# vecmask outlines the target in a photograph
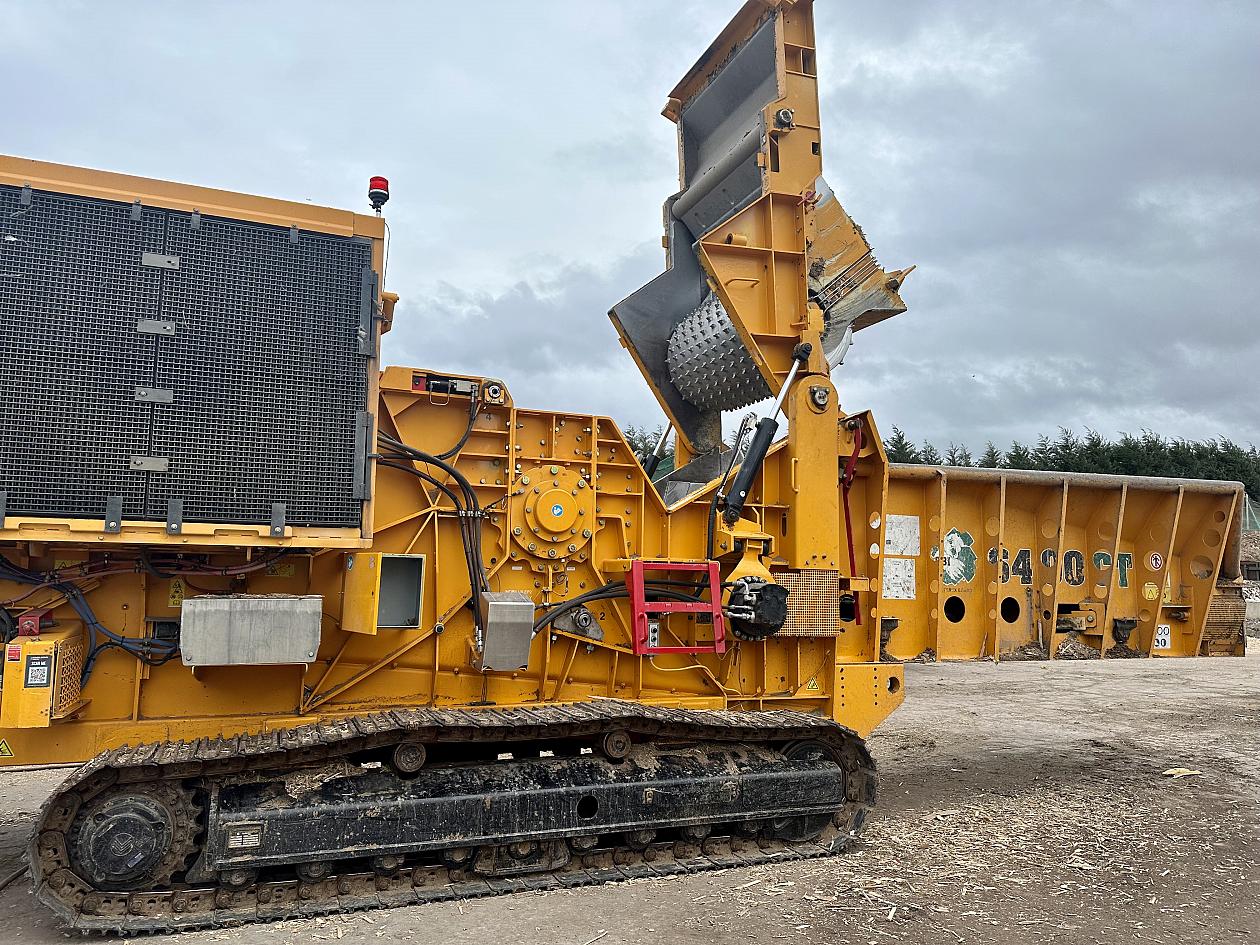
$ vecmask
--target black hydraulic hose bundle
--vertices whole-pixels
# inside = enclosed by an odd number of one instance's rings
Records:
[[[472,611],[475,626],[479,632],[483,629],[477,599],[479,592],[490,590],[482,552],[482,536],[481,521],[484,514],[472,485],[464,475],[441,458],[407,445],[387,434],[381,433],[378,439],[395,453],[379,457],[381,464],[407,473],[436,488],[451,501],[455,512],[459,516],[462,542],[468,571],[470,588],[469,606]],[[416,462],[438,469],[452,479],[458,491],[429,473],[415,467]]]
[[[597,601],[629,598],[630,592],[624,581],[614,581],[560,603],[548,610],[533,623],[535,634],[567,612]],[[661,580],[645,582],[645,591],[651,598],[670,600],[688,603],[703,603],[700,597],[671,589],[676,586],[698,588],[695,583]]]
[[[440,460],[447,460],[458,454],[466,444],[473,431],[479,407],[479,389],[474,389],[470,395],[469,415],[465,429],[462,435],[455,445],[442,453],[436,454],[436,458]]]
[[[61,593],[82,621],[89,636],[89,648],[81,674],[81,682],[87,682],[99,653],[110,648],[120,649],[149,666],[159,666],[178,655],[178,642],[153,639],[141,639],[126,637],[109,630],[101,624],[78,586],[68,581],[50,580],[48,575],[27,570],[0,556],[0,577],[24,584],[52,588]]]

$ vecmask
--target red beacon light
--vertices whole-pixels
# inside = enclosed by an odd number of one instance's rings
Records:
[[[373,209],[380,215],[383,206],[389,199],[389,182],[385,177],[373,176],[369,182],[368,197]]]

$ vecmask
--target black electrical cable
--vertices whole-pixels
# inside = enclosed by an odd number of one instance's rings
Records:
[[[475,629],[480,633],[484,628],[476,598],[479,591],[489,591],[489,584],[481,548],[481,512],[476,496],[467,480],[446,464],[383,434],[379,437],[386,445],[400,452],[399,458],[410,461],[403,463],[393,461],[394,457],[387,455],[379,460],[383,465],[400,470],[434,486],[451,501],[455,512],[459,518],[461,539],[470,586],[468,606],[471,611]],[[462,499],[447,485],[428,473],[415,467],[414,462],[430,462],[452,475],[462,494]]]
[[[50,579],[50,575],[29,571],[0,556],[0,575],[20,583],[42,587],[47,586],[59,591],[81,619],[89,636],[89,650],[81,674],[81,681],[85,684],[100,652],[109,648],[121,649],[147,665],[156,666],[168,661],[178,654],[178,644],[172,641],[146,640],[128,638],[109,630],[101,624],[78,586],[70,582]],[[103,642],[97,640],[98,635],[105,638]]]
[[[442,453],[437,454],[437,459],[445,460],[457,455],[467,442],[473,430],[478,412],[479,403],[478,399],[480,388],[475,386],[470,396],[470,406],[467,424],[462,436],[452,448]]]
[[[382,457],[379,461],[381,465],[396,469],[418,477],[434,486],[448,498],[457,511],[463,508],[462,500],[448,486],[411,465],[395,462],[386,457]]]
[[[472,535],[472,531],[475,527],[475,521],[468,518],[460,498],[448,487],[433,477],[411,465],[396,463],[382,458],[381,464],[405,472],[433,485],[449,498],[460,521],[461,541],[465,554],[465,561],[468,569],[470,588],[475,589],[482,584],[480,570],[477,566],[474,556],[477,552],[478,546]]]
[[[17,622],[7,609],[0,608],[0,638],[6,644],[16,637],[17,633]]]

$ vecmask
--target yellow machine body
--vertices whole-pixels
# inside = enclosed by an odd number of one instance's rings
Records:
[[[1104,485],[898,469],[891,473],[872,417],[841,410],[823,343],[834,327],[865,328],[905,309],[897,293],[906,272],[884,273],[861,232],[822,184],[817,77],[810,2],[749,3],[674,92],[665,113],[685,127],[695,102],[745,50],[764,47],[772,62],[770,103],[749,113],[761,132],[745,162],[756,174],[747,202],[695,237],[666,228],[671,273],[693,252],[698,282],[720,301],[769,396],[781,394],[789,433],[773,445],[738,522],[713,527],[712,551],[724,574],[765,573],[789,590],[786,623],[773,637],[713,647],[714,626],[691,613],[670,613],[653,630],[662,642],[714,651],[636,655],[631,607],[624,599],[601,601],[589,608],[599,631],[556,623],[533,635],[520,665],[490,665],[489,640],[479,639],[461,529],[468,524],[442,490],[387,462],[375,462],[362,530],[188,522],[174,535],[166,522],[71,519],[12,514],[0,518],[0,550],[14,565],[78,586],[102,626],[128,640],[146,640],[180,622],[190,599],[226,595],[321,597],[319,645],[309,659],[283,665],[149,665],[117,647],[101,647],[80,693],[71,683],[88,650],[99,641],[55,588],[38,589],[55,615],[52,630],[14,640],[20,657],[5,663],[0,766],[78,762],[114,746],[249,734],[407,707],[482,708],[618,699],[668,707],[796,710],[835,719],[865,736],[902,703],[902,660],[933,651],[942,658],[999,657],[1034,640],[1054,651],[1069,605],[1084,615],[1084,634],[1110,656],[1114,619],[1136,617],[1135,645],[1146,653],[1196,655],[1238,495],[1188,483],[1171,492],[1134,481]],[[636,560],[700,563],[708,557],[711,499],[725,480],[722,465],[654,485],[613,419],[517,406],[501,380],[391,366],[374,374],[368,400],[371,432],[437,455],[457,446],[451,460],[478,498],[481,558],[494,594],[516,593],[543,609],[627,576]],[[0,184],[370,239],[374,269],[382,265],[383,224],[376,217],[2,157]],[[720,444],[720,412],[690,406],[657,367],[663,342],[620,306],[612,318],[677,431],[680,467]],[[975,559],[965,581],[950,583],[943,547],[965,533]],[[1046,548],[1062,563],[1077,550],[1086,557],[1083,584],[1041,561]],[[0,576],[0,601],[16,613],[33,591]],[[152,565],[150,555],[196,562],[196,575],[172,574]],[[394,296],[381,294],[374,316],[382,331],[390,326]],[[794,384],[785,391],[797,344],[812,345]],[[1034,556],[1031,584],[1020,583],[1015,565],[1026,550]],[[684,188],[723,164],[687,168],[684,146]],[[1167,646],[1157,645],[1160,624],[1175,624]],[[917,519],[917,545],[904,537],[907,518]],[[40,684],[42,664],[50,654],[52,687]],[[965,615],[951,622],[951,597],[964,601]],[[1154,552],[1164,556],[1162,568],[1145,567]]]

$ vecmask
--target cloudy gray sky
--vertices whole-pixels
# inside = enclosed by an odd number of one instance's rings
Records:
[[[1260,2],[954,1],[817,0],[827,178],[889,267],[919,265],[903,291],[911,312],[862,334],[837,380],[846,409],[873,408],[885,435],[895,423],[917,439],[1009,442],[1064,426],[1260,441],[1256,380],[1260,370]],[[390,288],[403,296],[387,361],[502,376],[521,405],[607,412],[630,424],[656,424],[660,414],[605,317],[608,308],[662,268],[660,205],[676,184],[673,126],[658,114],[667,92],[739,6],[739,0],[469,0],[463,4],[342,2],[204,3],[0,0],[0,74],[6,104],[0,152],[341,206],[361,207],[367,176],[382,172],[393,181]]]

